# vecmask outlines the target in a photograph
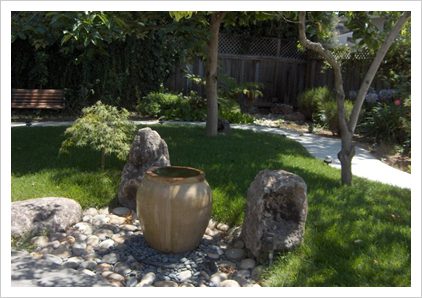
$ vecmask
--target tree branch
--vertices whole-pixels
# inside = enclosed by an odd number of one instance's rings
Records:
[[[374,78],[388,50],[391,46],[395,39],[399,34],[401,29],[406,22],[410,18],[411,14],[410,12],[404,12],[399,19],[392,29],[380,48],[378,50],[375,57],[368,70],[364,78],[357,95],[353,108],[350,119],[349,124],[350,129],[353,131],[355,130],[358,120],[361,108],[363,104],[365,97]]]
[[[331,66],[333,68],[334,74],[336,97],[338,111],[340,132],[344,134],[347,129],[351,129],[347,126],[347,122],[344,113],[344,96],[343,83],[340,63],[339,63],[331,52],[323,47],[320,43],[313,42],[307,39],[306,34],[305,20],[306,12],[299,12],[299,43],[306,48],[314,51],[321,55]]]

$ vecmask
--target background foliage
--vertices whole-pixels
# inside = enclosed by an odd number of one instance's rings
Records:
[[[107,13],[93,12],[88,13],[78,12],[55,13],[37,12],[21,12],[12,14],[12,88],[66,88],[67,108],[71,111],[79,111],[82,107],[90,105],[101,99],[104,103],[134,108],[136,102],[149,92],[158,89],[161,83],[167,79],[170,72],[180,58],[183,51],[177,35],[173,34],[176,28],[167,12],[111,12]]]

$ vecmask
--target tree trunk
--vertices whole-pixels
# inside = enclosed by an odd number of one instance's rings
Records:
[[[348,131],[342,132],[341,139],[341,144],[342,144],[340,152],[338,152],[338,157],[340,161],[341,165],[341,181],[343,185],[352,185],[352,159],[355,154],[355,147],[353,143],[353,134]]]
[[[206,67],[206,87],[207,109],[206,132],[207,136],[217,136],[218,114],[218,105],[217,82],[218,51],[219,33],[220,25],[224,17],[225,13],[223,12],[216,12],[211,14],[210,31],[210,38],[208,42],[208,49]]]
[[[104,171],[105,167],[105,151],[104,147],[101,151],[101,170]]]

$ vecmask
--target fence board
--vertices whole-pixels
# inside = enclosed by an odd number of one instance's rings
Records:
[[[259,101],[268,102],[277,102],[289,104],[296,106],[298,94],[308,89],[320,86],[326,86],[330,89],[334,89],[334,78],[332,70],[326,67],[321,59],[314,55],[305,55],[297,51],[295,42],[276,39],[262,39],[261,42],[255,38],[249,42],[237,37],[223,36],[220,46],[219,63],[219,71],[234,78],[238,83],[251,82],[258,82],[263,84],[263,98]],[[358,90],[368,66],[368,60],[345,60],[343,78],[346,97],[350,90]],[[179,92],[186,92],[190,90],[195,90],[205,97],[205,89],[187,81],[180,69],[176,68],[166,85],[171,90]],[[198,59],[189,67],[195,75],[205,76],[204,64]],[[379,81],[375,80],[372,86],[377,89],[386,87]],[[267,44],[267,48],[262,44]]]

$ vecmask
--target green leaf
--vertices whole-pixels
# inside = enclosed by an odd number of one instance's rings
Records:
[[[68,34],[64,35],[61,41],[61,45],[62,45],[72,38],[73,35],[71,34]]]
[[[111,27],[110,21],[109,20],[105,14],[101,13],[96,15],[98,16],[96,17],[100,18],[100,19],[107,28],[110,29]]]

